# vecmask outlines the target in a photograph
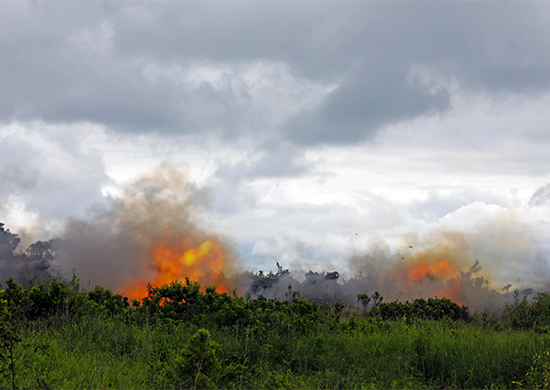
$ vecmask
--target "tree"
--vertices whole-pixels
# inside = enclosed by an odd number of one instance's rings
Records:
[[[366,314],[368,305],[371,300],[371,299],[366,293],[364,294],[358,294],[357,299],[358,302],[362,302],[361,303],[364,309],[364,311]]]
[[[210,331],[200,328],[191,339],[188,347],[183,356],[177,356],[175,360],[182,384],[183,388],[203,389],[216,388],[214,379],[221,374],[222,368],[216,356],[220,346],[219,344],[211,340]]]
[[[54,255],[51,244],[51,241],[37,241],[29,246],[26,251],[29,260],[34,261],[42,261],[46,260],[48,261],[52,261]]]
[[[13,253],[17,247],[20,241],[20,239],[17,234],[11,233],[9,229],[4,229],[4,223],[0,222],[0,261],[4,260],[8,260],[13,258]]]

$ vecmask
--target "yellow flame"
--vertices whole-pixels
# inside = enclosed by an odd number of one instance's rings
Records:
[[[189,266],[195,263],[199,259],[206,255],[211,249],[212,245],[210,241],[206,241],[197,248],[192,248],[185,251],[180,260],[184,265]]]

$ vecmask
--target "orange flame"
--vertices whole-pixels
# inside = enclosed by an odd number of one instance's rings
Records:
[[[438,280],[447,280],[459,276],[459,268],[449,259],[440,261],[428,261],[422,260],[418,263],[402,267],[398,271],[398,276],[405,277],[409,286],[416,282],[422,281],[423,279]]]
[[[462,299],[461,298],[463,294],[460,288],[461,278],[457,277],[447,281],[446,286],[436,294],[439,297],[443,297],[451,299],[457,303],[461,304]]]
[[[151,267],[155,274],[151,285],[155,287],[168,284],[175,280],[184,280],[187,276],[190,280],[199,282],[202,287],[215,285],[218,292],[228,292],[228,287],[225,281],[224,271],[226,267],[226,257],[221,243],[213,238],[197,245],[196,240],[186,237],[174,241],[169,233],[165,239],[154,244],[151,249],[152,261]],[[131,299],[140,300],[148,295],[147,286],[147,281],[142,280],[128,282],[121,293]]]
[[[412,285],[426,281],[434,281],[442,286],[436,294],[439,297],[450,298],[457,303],[461,295],[460,288],[461,275],[458,266],[450,259],[444,260],[432,260],[434,261],[420,260],[418,263],[402,265],[397,268],[394,274],[397,281],[402,287],[411,287]]]

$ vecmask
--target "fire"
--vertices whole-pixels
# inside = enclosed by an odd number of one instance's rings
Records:
[[[462,293],[460,288],[461,278],[457,277],[447,281],[446,285],[447,286],[435,294],[439,297],[444,297],[449,298],[457,303],[462,303]]]
[[[228,292],[228,287],[225,282],[224,271],[226,267],[226,257],[222,246],[219,241],[212,239],[199,243],[192,237],[180,237],[176,239],[169,233],[166,238],[152,245],[150,252],[152,260],[151,267],[154,272],[154,277],[150,284],[155,287],[168,284],[175,280],[183,281],[187,277],[191,280],[199,282],[203,287],[215,285],[218,292]],[[141,299],[147,296],[147,281],[143,280],[128,282],[123,290],[123,294],[131,299]]]
[[[437,280],[447,280],[456,277],[460,275],[458,267],[453,263],[451,259],[446,259],[441,261],[430,261],[422,260],[418,263],[404,266],[398,270],[398,276],[401,280],[404,277],[408,282],[409,286],[424,279]]]
[[[394,275],[397,282],[401,287],[408,288],[416,284],[427,282],[433,282],[436,286],[440,286],[435,294],[436,296],[449,298],[456,302],[460,301],[460,287],[461,275],[458,266],[449,258],[444,260],[421,260],[412,264],[401,265],[395,271]]]

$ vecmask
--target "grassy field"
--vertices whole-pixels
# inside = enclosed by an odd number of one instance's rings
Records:
[[[271,389],[304,388],[327,389],[444,388],[550,388],[550,337],[547,326],[545,294],[534,301],[517,299],[505,308],[502,314],[486,313],[472,315],[448,300],[439,300],[380,304],[367,310],[306,302],[296,294],[288,301],[253,300],[219,293],[212,289],[202,292],[197,284],[186,282],[151,290],[149,298],[133,304],[101,287],[91,292],[82,292],[74,282],[40,285],[26,291],[12,282],[5,290],[3,301],[8,312],[3,315],[3,376],[0,386],[4,388],[37,389],[167,389],[192,388]]]

